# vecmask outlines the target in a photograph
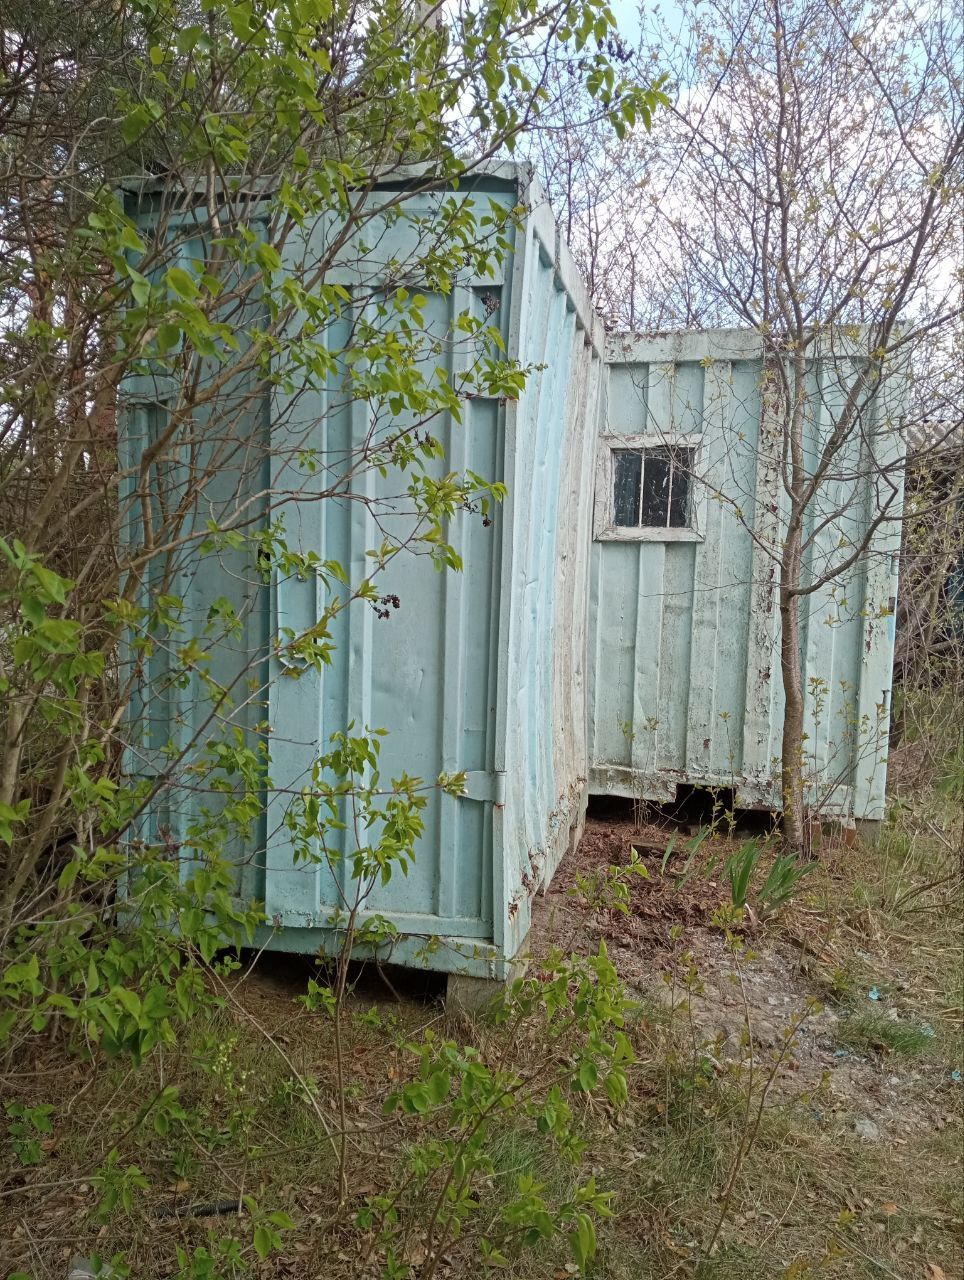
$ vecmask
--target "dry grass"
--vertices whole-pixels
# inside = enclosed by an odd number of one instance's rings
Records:
[[[964,1275],[962,1179],[961,1066],[961,913],[946,848],[919,830],[889,829],[877,848],[830,848],[790,911],[749,939],[759,958],[732,959],[705,909],[708,884],[693,882],[694,909],[673,903],[672,918],[684,926],[670,946],[658,921],[628,975],[641,994],[632,1034],[637,1054],[629,1107],[619,1113],[573,1099],[585,1151],[575,1165],[549,1141],[515,1120],[495,1127],[488,1142],[491,1173],[478,1185],[479,1219],[495,1216],[522,1174],[534,1176],[556,1203],[591,1172],[615,1193],[615,1216],[600,1228],[599,1253],[589,1273],[598,1280],[644,1280],[675,1276],[732,1280],[819,1276],[916,1279]],[[193,1027],[176,1050],[154,1053],[139,1069],[66,1055],[56,1043],[3,1078],[6,1100],[54,1103],[53,1131],[36,1166],[18,1167],[9,1140],[4,1151],[0,1225],[7,1268],[41,1280],[63,1280],[70,1254],[124,1252],[137,1278],[156,1280],[177,1274],[176,1250],[208,1247],[209,1231],[229,1232],[231,1219],[183,1217],[186,1206],[253,1194],[265,1208],[284,1208],[295,1219],[281,1255],[253,1267],[255,1277],[361,1279],[359,1233],[348,1220],[332,1230],[336,1163],[321,1118],[333,1115],[331,1035],[324,1020],[294,1003],[307,974],[272,961],[250,976],[212,1020]],[[349,1112],[359,1131],[352,1147],[353,1206],[398,1178],[414,1129],[408,1120],[382,1115],[383,1096],[414,1069],[405,1043],[430,1024],[440,1033],[495,1043],[492,1029],[450,1023],[432,999],[395,999],[377,983],[353,999],[347,1050],[351,1073]],[[150,1186],[100,1222],[92,1174],[112,1147],[144,1173]],[[760,1020],[768,1016],[779,1031],[809,995],[822,998],[837,1018],[818,1037],[808,1031],[769,1081],[781,1041]],[[556,1240],[513,1261],[501,1274],[530,1280],[569,1275],[565,1242]],[[484,1273],[472,1233],[452,1246],[438,1275],[461,1277]],[[158,1132],[153,1109],[162,1089],[176,1082],[190,1124]],[[725,1014],[731,1025],[747,1017],[753,1044],[711,1029],[728,986],[738,997]],[[686,1005],[686,949],[699,970]],[[854,1122],[870,1118],[881,1139],[860,1136]],[[591,947],[606,923],[597,920],[581,934]],[[410,1251],[412,1280],[420,1272],[417,1243]]]

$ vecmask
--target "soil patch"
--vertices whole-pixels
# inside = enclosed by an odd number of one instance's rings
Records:
[[[889,967],[878,983],[857,973],[844,1001],[833,998],[832,980],[847,967],[851,941],[838,930],[834,938],[828,920],[802,896],[779,921],[741,933],[750,955],[738,965],[714,915],[731,897],[722,862],[741,841],[737,838],[712,837],[691,861],[687,836],[669,826],[607,819],[589,819],[580,847],[562,862],[547,893],[539,899],[534,914],[532,952],[537,956],[553,946],[585,951],[595,949],[602,938],[623,980],[647,1002],[663,1009],[686,1001],[681,972],[692,963],[700,978],[690,991],[686,1013],[689,1035],[726,1063],[749,1053],[768,1054],[779,1048],[790,1025],[800,1025],[779,1077],[780,1085],[795,1094],[820,1091],[820,1115],[856,1124],[869,1119],[880,1137],[904,1141],[909,1133],[944,1129],[959,1108],[953,1064],[929,1056],[905,1058],[888,1048],[887,1023],[919,1030],[923,1037],[935,1036],[926,1002],[916,995],[912,973]],[[606,909],[587,913],[575,895],[578,878],[595,874],[602,866],[627,866],[634,848],[645,865],[649,876],[631,878],[628,914]],[[846,1031],[852,1024],[873,1026],[882,1023],[886,1037],[854,1047]],[[843,857],[850,851],[828,846],[820,854],[829,873],[849,874]],[[857,950],[858,968],[872,974],[877,956]]]

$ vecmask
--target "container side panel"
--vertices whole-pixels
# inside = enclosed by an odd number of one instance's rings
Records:
[[[856,816],[872,820],[882,820],[886,811],[885,791],[892,690],[897,575],[901,525],[897,518],[883,521],[872,533],[868,554],[862,566],[862,616],[854,622],[860,629],[856,708],[858,743],[851,778]],[[906,407],[907,383],[898,371],[886,382],[875,405],[876,433],[863,443],[862,467],[873,476],[888,475],[891,483],[882,482],[879,489],[890,490],[890,514],[897,515],[903,510],[903,450],[901,427]],[[871,514],[874,488],[867,486],[867,520]]]
[[[193,429],[207,451],[189,457],[212,472],[199,503],[183,517],[186,532],[246,521],[248,531],[274,526],[278,539],[313,562],[294,571],[279,561],[268,576],[265,559],[218,539],[199,551],[197,538],[167,579],[145,581],[146,598],[163,591],[184,596],[183,639],[211,638],[208,672],[232,696],[211,713],[205,689],[178,689],[164,680],[173,641],[165,636],[149,661],[146,682],[163,688],[131,736],[126,758],[131,769],[154,777],[173,750],[193,763],[210,739],[237,726],[254,750],[270,743],[271,777],[266,820],[229,851],[238,868],[238,895],[264,901],[272,945],[304,950],[338,943],[330,921],[350,889],[350,853],[379,833],[356,828],[347,800],[340,803],[345,833],[312,840],[296,860],[290,827],[304,788],[311,789],[316,762],[337,732],[385,729],[378,769],[384,783],[407,773],[431,787],[440,772],[467,772],[466,795],[456,799],[430,789],[414,865],[367,898],[363,920],[382,912],[402,935],[398,953],[408,962],[502,974],[503,938],[494,927],[503,810],[496,725],[499,666],[495,647],[502,630],[503,512],[459,511],[446,533],[462,563],[461,572],[436,569],[407,491],[419,469],[398,470],[391,455],[393,438],[436,439],[446,457],[425,455],[424,475],[437,482],[453,470],[469,470],[493,482],[505,479],[505,405],[460,385],[486,342],[455,324],[463,311],[510,338],[512,259],[488,272],[471,267],[447,296],[407,277],[407,288],[425,293],[422,345],[415,373],[431,379],[442,373],[461,400],[461,418],[433,413],[424,423],[383,396],[361,394],[344,356],[360,326],[391,341],[400,321],[391,304],[401,263],[429,252],[449,211],[469,201],[478,213],[515,206],[519,191],[504,177],[468,181],[461,191],[414,196],[392,213],[375,215],[364,226],[365,249],[333,252],[338,228],[325,219],[311,220],[285,238],[282,257],[294,280],[342,285],[348,294],[341,315],[313,333],[320,359],[295,382],[265,394],[255,380],[226,382],[216,399],[216,421],[196,415]],[[183,845],[201,820],[215,821],[224,799],[203,789],[163,787],[150,810],[150,835]],[[133,464],[164,429],[168,389],[142,377],[129,387],[123,450]],[[333,661],[317,670],[292,655],[289,641],[306,635],[349,590],[325,566],[336,560],[354,588],[371,576],[377,583],[377,601],[356,601],[335,612],[328,625]],[[185,459],[173,452],[154,501],[176,502]],[[136,539],[139,494],[124,494],[126,536]],[[379,567],[378,549],[387,536],[406,548]],[[216,635],[211,622],[228,613],[241,619],[228,636]],[[559,498],[547,480],[542,505],[550,511]],[[439,949],[422,955],[427,940],[439,937]],[[298,313],[290,322],[295,333],[309,318]]]
[[[612,342],[597,477],[591,615],[593,666],[590,711],[591,789],[658,800],[672,798],[679,783],[734,788],[738,805],[778,806],[779,758],[783,705],[779,657],[779,561],[788,503],[781,476],[781,434],[774,407],[775,373],[765,368],[751,335],[723,331]],[[801,598],[801,654],[807,702],[804,751],[808,801],[825,812],[877,816],[881,810],[892,639],[888,621],[894,593],[894,521],[885,523],[858,564],[840,569],[843,549],[860,546],[879,506],[881,489],[874,476],[894,461],[902,385],[898,375],[877,404],[878,428],[867,422],[833,457],[804,521],[805,576],[816,588]],[[614,526],[612,448],[642,449],[644,478],[648,449],[675,443],[693,463],[688,528],[652,528],[654,505],[640,504],[641,531]],[[822,458],[862,364],[856,353],[813,358],[805,369],[804,456],[811,474]]]
[[[587,333],[577,301],[569,292],[571,261],[544,209],[537,209],[528,225],[518,355],[523,364],[546,366],[533,372],[517,405],[509,413],[512,461],[507,473],[513,506],[505,743],[506,803],[503,813],[505,935],[520,944],[528,928],[533,893],[548,879],[583,821],[587,778],[587,688],[586,671],[590,534],[594,458],[602,364],[597,334]]]
[[[606,555],[604,564],[601,543],[594,546],[593,613],[600,621],[594,635],[594,654],[592,667],[593,713],[591,718],[592,758],[628,768],[632,765],[636,714],[635,695],[637,686],[636,627],[637,608],[644,594],[638,586],[641,558],[637,548],[629,543],[614,543],[605,547]],[[647,676],[641,673],[640,686],[654,688],[655,666],[654,661]],[[656,710],[640,708],[640,724]]]
[[[346,494],[300,506],[311,522],[298,524],[301,548],[319,546],[323,557],[341,563],[355,586],[376,569],[373,554],[386,538],[406,548],[377,572],[377,601],[355,601],[339,614],[331,629],[336,658],[321,676],[303,676],[288,694],[292,721],[304,719],[305,730],[289,740],[288,789],[311,766],[311,724],[319,752],[339,730],[383,730],[379,763],[382,780],[414,775],[430,786],[442,771],[491,776],[493,751],[489,653],[499,585],[493,568],[500,543],[499,513],[459,513],[447,534],[462,562],[462,571],[438,569],[420,540],[426,526],[403,496],[407,481],[394,469],[358,466],[358,459],[403,430],[433,433],[446,456],[428,461],[424,472],[437,481],[453,468],[500,480],[503,411],[496,402],[473,398],[466,406],[461,425],[445,415],[425,425],[406,413],[385,414],[349,393],[347,377],[329,386],[315,430],[323,450],[326,491]],[[491,937],[492,826],[485,801],[473,797],[452,798],[431,789],[423,815],[424,829],[407,876],[397,872],[387,885],[376,885],[365,901],[366,912],[384,914],[404,933]],[[277,798],[279,840],[269,876],[269,913],[291,927],[318,927],[353,894],[349,859],[357,837],[366,839],[347,800],[341,817],[347,828],[339,843],[318,850],[313,862],[295,866],[283,837],[284,797]],[[457,315],[477,307],[498,311],[499,284],[483,302],[461,288],[451,297],[426,292],[423,311],[429,356],[455,385],[464,353],[451,328]],[[377,325],[384,316],[367,297],[350,322]],[[332,341],[341,348],[348,340],[337,332]]]
[[[230,364],[204,358],[188,393],[167,363],[147,361],[119,386],[118,441],[124,472],[119,491],[120,525],[123,542],[143,560],[133,602],[160,617],[150,628],[150,646],[121,646],[122,675],[138,677],[125,723],[124,767],[131,776],[152,781],[157,789],[136,830],[139,837],[178,852],[185,873],[202,850],[217,843],[237,868],[236,883],[240,896],[263,899],[264,823],[221,820],[236,798],[232,774],[218,754],[218,745],[244,745],[260,756],[267,710],[265,702],[268,601],[253,542],[238,539],[263,527],[267,505],[266,399],[251,371],[232,373]],[[211,253],[203,216],[178,217],[158,225],[156,209],[130,200],[128,206],[146,240],[160,243],[163,266],[198,267]],[[260,323],[261,309],[256,287],[239,276],[233,283],[245,299],[237,318],[241,358],[249,349],[244,329]],[[209,389],[217,382],[220,391],[213,400]]]
[[[560,636],[554,686],[555,775],[583,788],[588,775],[588,711],[587,694],[589,578],[596,433],[592,419],[597,418],[600,383],[603,367],[601,359],[577,328],[573,335],[573,384],[577,393],[569,396],[566,412],[556,574],[556,597],[560,604]]]

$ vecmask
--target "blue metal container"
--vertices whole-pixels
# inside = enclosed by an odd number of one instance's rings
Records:
[[[463,797],[432,793],[414,868],[374,891],[363,916],[386,915],[399,933],[383,959],[499,980],[509,973],[529,930],[532,899],[581,832],[588,792],[670,801],[681,784],[732,789],[737,805],[777,808],[782,714],[774,564],[763,548],[780,540],[781,502],[775,439],[761,391],[764,367],[759,339],[740,331],[607,339],[546,204],[524,166],[497,165],[461,187],[477,208],[527,206],[503,270],[462,280],[450,294],[427,294],[426,326],[441,337],[464,311],[499,327],[508,355],[533,368],[518,402],[472,398],[460,426],[444,416],[431,424],[446,453],[438,471],[469,469],[509,489],[489,528],[479,518],[455,520],[448,536],[464,562],[462,572],[438,572],[426,556],[399,554],[379,581],[402,605],[386,621],[360,602],[336,617],[334,663],[322,672],[292,670],[278,637],[303,633],[321,614],[326,589],[317,577],[275,572],[266,582],[245,551],[205,532],[209,524],[260,528],[281,517],[290,546],[343,564],[354,584],[366,577],[381,523],[403,538],[412,517],[399,513],[397,475],[370,469],[349,485],[337,468],[365,448],[372,426],[366,402],[342,397],[336,376],[310,390],[263,392],[251,369],[223,379],[194,415],[193,445],[166,445],[145,487],[140,467],[177,419],[177,385],[145,370],[123,386],[121,501],[127,535],[139,545],[153,516],[177,502],[192,467],[212,473],[162,576],[150,567],[138,598],[149,603],[166,594],[185,601],[179,626],[150,652],[129,653],[137,688],[125,761],[131,775],[170,776],[143,819],[142,835],[181,851],[195,824],[236,800],[240,780],[226,775],[219,789],[192,785],[192,765],[235,727],[254,752],[268,740],[272,764],[257,823],[231,847],[239,902],[261,901],[269,920],[257,940],[274,949],[331,952],[341,941],[331,922],[347,886],[348,862],[295,861],[285,815],[335,730],[384,727],[381,775],[467,773]],[[884,523],[856,569],[807,598],[802,637],[808,716],[805,759],[810,801],[826,813],[878,819],[883,813],[897,549],[896,526]],[[878,403],[879,442],[872,431],[825,490],[827,514],[811,556],[858,538],[875,511],[872,474],[859,450],[879,447],[882,464],[895,461],[902,386],[896,378]],[[202,254],[204,203],[169,214],[150,180],[128,195],[128,206],[148,235],[175,236],[184,259]],[[328,280],[369,296],[388,264],[409,252],[406,224],[383,220],[351,267],[331,267]],[[808,449],[816,449],[842,392],[839,362],[815,360]],[[213,713],[199,677],[167,689],[171,650],[195,641],[205,649],[205,680],[231,692],[232,704]],[[282,248],[291,275],[308,275],[331,233],[326,223],[310,222]],[[430,228],[441,197],[424,193],[408,204]],[[237,622],[228,639],[209,644],[210,626],[228,608]],[[350,344],[351,308],[331,336],[335,350]],[[450,377],[460,357],[442,341]]]
[[[496,978],[505,977],[528,932],[532,895],[552,872],[584,820],[587,791],[587,674],[585,666],[594,453],[603,373],[604,334],[549,212],[525,168],[505,164],[461,187],[476,204],[530,205],[502,274],[460,281],[450,295],[430,294],[425,317],[442,335],[456,315],[469,310],[501,328],[508,355],[535,367],[518,402],[476,399],[466,404],[463,425],[437,418],[431,430],[445,448],[444,470],[467,469],[507,485],[508,495],[487,529],[479,518],[455,521],[449,536],[464,562],[463,572],[439,572],[425,556],[399,554],[380,578],[380,589],[397,594],[402,606],[384,621],[365,603],[354,604],[335,620],[335,662],[321,675],[288,671],[274,641],[287,628],[303,633],[323,605],[318,580],[279,575],[264,584],[245,556],[225,545],[187,544],[170,583],[146,582],[144,596],[163,589],[186,600],[179,642],[202,635],[211,611],[227,599],[242,621],[233,638],[208,654],[208,673],[237,692],[233,711],[208,721],[195,686],[150,699],[134,710],[128,768],[139,775],[162,769],[171,745],[182,744],[189,760],[236,723],[256,748],[255,724],[270,723],[271,780],[262,820],[234,852],[239,900],[262,900],[269,922],[259,939],[272,948],[311,952],[338,947],[329,922],[341,899],[332,875],[348,876],[348,864],[294,863],[284,814],[332,732],[354,725],[385,728],[380,767],[384,777],[466,771],[469,783],[462,798],[432,793],[414,868],[376,890],[365,909],[389,917],[399,935],[383,959]],[[332,494],[332,457],[356,455],[371,428],[364,402],[341,403],[336,387],[248,401],[254,385],[249,374],[220,392],[242,403],[229,435],[206,446],[219,471],[190,518],[195,526],[267,519],[265,493],[273,494],[271,518],[283,517],[288,544],[343,563],[354,583],[367,575],[369,551],[381,541],[373,512],[403,535],[405,517],[391,513],[398,476],[365,472],[365,504]],[[158,379],[144,376],[125,386],[124,461],[135,465],[170,420],[171,403]],[[182,773],[153,803],[143,834],[179,845],[200,812],[223,801],[193,791]],[[405,254],[405,225],[386,223],[366,261],[336,277],[351,288],[377,277],[380,261]],[[327,227],[311,223],[283,248],[286,266],[296,274],[316,255]],[[127,204],[149,231],[160,215],[154,187],[141,183]],[[135,483],[129,482],[122,500],[133,539],[144,531]],[[141,687],[163,684],[164,653],[141,659]],[[293,456],[324,456],[326,467],[300,476],[289,500]],[[437,197],[425,195],[408,204],[429,217]],[[188,226],[181,228],[184,255],[199,251]],[[176,458],[170,466],[171,501],[179,483]],[[268,705],[243,691],[267,688]],[[347,315],[333,345],[347,341]]]
[[[592,613],[591,792],[672,801],[680,784],[732,789],[737,806],[780,809],[780,747],[783,715],[776,566],[786,500],[779,471],[780,431],[771,429],[762,392],[764,365],[760,339],[745,330],[723,330],[648,338],[611,337],[608,350],[607,393],[597,471]],[[809,802],[822,813],[876,819],[883,817],[899,526],[893,519],[879,526],[864,559],[803,600],[801,625],[807,714],[803,752]],[[871,423],[839,459],[810,509],[805,535],[822,524],[808,557],[807,572],[833,563],[841,547],[858,545],[877,509],[876,475],[898,459],[904,381],[897,375],[882,387]],[[830,427],[859,356],[841,360],[839,352],[813,359],[806,443],[811,459]],[[642,484],[622,455],[650,456],[654,479]],[[665,492],[673,483],[664,455],[675,450],[680,490],[674,505]],[[615,504],[641,500],[652,507],[648,514],[616,512]],[[618,521],[638,518],[649,525],[632,529]],[[899,493],[891,513],[900,513]]]

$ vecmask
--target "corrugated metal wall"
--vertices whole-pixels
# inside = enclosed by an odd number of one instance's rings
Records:
[[[339,945],[329,919],[347,885],[348,863],[295,862],[284,817],[331,733],[350,724],[388,729],[380,763],[385,777],[467,770],[470,784],[463,798],[432,794],[414,869],[377,891],[366,908],[387,915],[400,932],[392,960],[501,977],[528,934],[532,899],[581,829],[588,790],[670,800],[681,783],[735,788],[739,805],[775,805],[781,717],[774,563],[764,548],[778,544],[783,502],[774,434],[760,393],[763,364],[758,341],[739,331],[607,341],[549,211],[526,169],[507,164],[474,181],[470,199],[530,206],[503,271],[427,297],[426,318],[451,381],[466,355],[445,338],[454,317],[467,309],[500,328],[509,354],[531,370],[518,403],[470,398],[461,427],[444,417],[431,424],[447,455],[438,471],[467,468],[509,487],[490,527],[467,513],[453,523],[449,536],[464,561],[463,573],[438,572],[426,556],[400,555],[378,582],[402,603],[387,621],[359,602],[336,618],[332,667],[295,679],[278,655],[275,638],[311,627],[325,604],[323,583],[286,574],[265,582],[247,550],[185,541],[169,583],[146,581],[141,598],[166,590],[185,599],[183,629],[148,654],[127,655],[151,693],[134,712],[126,765],[134,773],[151,777],[169,767],[168,743],[191,756],[235,724],[258,746],[257,724],[269,720],[273,778],[264,817],[236,850],[238,896],[264,901],[270,922],[258,940],[273,948],[312,951]],[[342,562],[354,584],[366,576],[384,527],[404,537],[412,518],[399,512],[398,476],[367,469],[346,487],[346,470],[374,428],[369,405],[346,394],[340,374],[318,389],[263,397],[249,375],[224,386],[214,407],[222,423],[194,433],[205,442],[190,464],[214,471],[202,499],[185,517],[185,534],[215,522],[260,527],[281,516],[291,546]],[[893,534],[880,534],[865,564],[807,599],[802,642],[810,691],[807,750],[814,797],[830,810],[876,818],[882,813],[896,550]],[[613,448],[679,440],[696,451],[688,527],[628,532],[612,519]],[[811,514],[814,569],[865,528],[875,500],[858,450],[876,447],[865,439]],[[235,705],[213,716],[198,684],[165,690],[166,645],[206,636],[209,619],[226,599],[241,621],[229,640],[212,646],[208,670],[216,682],[235,691]],[[332,348],[343,348],[387,261],[410,250],[405,224],[389,223],[368,233],[375,249],[336,277],[356,299],[332,332]],[[122,459],[132,465],[167,423],[173,388],[144,375],[126,384]],[[159,792],[141,834],[178,844],[202,811],[217,811],[225,796],[176,783]],[[814,366],[808,449],[813,456],[843,395],[830,363]],[[288,270],[307,276],[329,233],[317,222],[284,245]],[[175,502],[187,457],[173,450],[152,500]],[[140,538],[143,510],[131,478],[122,496],[129,537]],[[148,190],[137,204],[146,231],[157,214]],[[429,226],[435,197],[418,196],[414,208]],[[202,252],[194,233],[184,236],[184,255]],[[879,411],[888,417],[900,409],[889,392]]]
[[[208,721],[196,683],[158,701],[162,653],[144,667],[158,748],[171,739],[188,747],[187,762],[235,722],[257,743],[253,728],[262,718],[270,723],[271,779],[265,818],[236,853],[239,897],[263,900],[270,923],[257,939],[270,947],[311,952],[339,945],[328,923],[348,884],[349,862],[294,861],[285,816],[333,731],[385,727],[380,766],[385,779],[405,773],[431,781],[442,770],[470,774],[465,797],[431,794],[414,868],[374,892],[363,915],[386,914],[400,934],[390,959],[500,977],[527,935],[532,894],[554,868],[584,816],[588,767],[586,754],[588,583],[594,449],[603,363],[603,333],[546,206],[525,169],[502,165],[461,189],[476,205],[532,203],[502,273],[463,279],[449,295],[427,293],[425,316],[451,384],[468,351],[451,340],[451,321],[466,310],[500,328],[509,354],[533,370],[518,403],[469,398],[460,426],[444,415],[430,425],[446,451],[435,472],[467,469],[508,485],[509,496],[486,528],[479,514],[454,519],[448,536],[463,560],[463,572],[438,572],[428,557],[401,553],[379,577],[379,591],[398,595],[401,607],[384,621],[363,601],[340,613],[334,624],[335,659],[322,673],[289,671],[276,649],[278,635],[302,633],[320,617],[328,591],[319,579],[276,574],[265,584],[246,551],[187,549],[171,591],[186,594],[182,638],[202,636],[212,605],[227,597],[243,611],[243,625],[231,643],[210,645],[210,673],[237,687],[253,676],[259,690],[232,713]],[[347,472],[378,430],[367,402],[350,397],[337,373],[325,387],[254,399],[239,417],[219,399],[220,417],[238,437],[184,528],[243,515],[256,525],[281,518],[290,547],[340,561],[356,584],[371,571],[370,553],[388,530],[404,540],[414,519],[401,513],[399,474],[368,468],[348,485]],[[362,306],[375,308],[382,263],[411,253],[411,223],[374,220],[365,230],[372,252],[329,277],[368,301],[349,307],[331,334],[332,349],[345,347]],[[145,823],[145,836],[179,841],[203,807],[220,801],[177,782],[160,795]],[[156,387],[127,385],[125,455],[134,462],[150,439],[145,409],[166,423],[165,400]],[[285,242],[284,264],[295,278],[309,278],[326,245],[327,225],[318,221]],[[408,199],[405,209],[430,224],[438,195]],[[136,769],[147,774],[165,762],[142,751]],[[141,209],[145,231],[156,213],[148,197]]]
[[[387,729],[379,764],[385,779],[408,773],[431,782],[440,771],[495,772],[495,639],[501,604],[500,566],[503,517],[497,512],[490,528],[468,513],[452,522],[449,537],[463,560],[463,572],[439,572],[427,555],[401,554],[378,576],[379,592],[397,595],[401,606],[382,619],[366,602],[356,602],[338,616],[333,627],[334,659],[330,667],[290,679],[278,657],[272,657],[270,695],[274,789],[268,797],[266,912],[284,930],[318,929],[349,890],[350,862],[337,864],[338,887],[326,862],[294,866],[284,819],[290,795],[305,786],[312,761],[325,750],[330,734],[349,726]],[[432,793],[414,868],[372,893],[366,911],[384,913],[406,935],[491,939],[493,924],[492,878],[492,803]],[[380,544],[386,530],[403,541],[415,532],[416,517],[398,514],[399,473],[366,469],[347,498],[293,499],[279,507],[292,545],[341,562],[356,585],[371,572],[370,550]],[[272,458],[280,469],[299,451],[315,448],[327,463],[316,479],[319,491],[330,489],[361,457],[373,425],[365,401],[349,401],[335,390],[298,395],[293,408],[279,405],[272,410]],[[504,475],[504,411],[495,402],[476,399],[466,404],[461,426],[446,416],[432,422],[432,433],[444,445],[446,458],[431,464],[434,476],[465,467],[495,481]],[[274,583],[274,627],[304,631],[320,615],[323,594],[317,583],[288,577]],[[443,338],[455,314],[482,307],[471,285],[448,296],[429,295],[425,313],[428,328]],[[299,935],[289,940],[301,950],[307,940]],[[286,482],[279,474],[274,487],[282,490]]]
[[[201,361],[197,392],[200,406],[172,429],[172,413],[179,401],[180,381],[144,366],[121,384],[119,402],[120,509],[122,537],[138,548],[144,545],[146,519],[156,528],[166,520],[171,550],[149,561],[134,602],[147,609],[163,608],[164,597],[179,600],[171,626],[154,626],[151,647],[121,648],[120,678],[136,680],[127,720],[124,767],[134,779],[172,778],[161,785],[138,827],[138,836],[181,853],[193,827],[209,815],[215,818],[234,798],[231,787],[217,790],[188,768],[211,743],[237,726],[255,747],[266,712],[264,696],[270,638],[269,595],[249,549],[212,541],[207,533],[209,526],[257,528],[265,522],[270,473],[263,397],[253,368],[226,378],[219,363]],[[226,850],[236,864],[239,898],[264,899],[263,851],[267,830],[263,814],[245,837],[235,836]],[[192,213],[166,216],[163,236],[178,244],[176,262],[184,265],[205,258],[203,227]],[[128,203],[149,242],[156,222],[157,208],[150,197]],[[191,642],[203,656],[190,677],[176,654]],[[213,621],[227,609],[237,621],[212,643]],[[204,474],[207,478],[197,503],[185,505],[184,494]],[[147,449],[160,449],[159,457],[139,476],[141,456]],[[206,386],[221,380],[215,402],[205,402]]]
[[[779,441],[768,424],[761,394],[763,363],[758,340],[744,331],[720,331],[654,339],[611,339],[604,425],[597,462],[592,612],[591,790],[670,801],[680,783],[735,788],[739,805],[777,806],[782,711],[775,564],[765,548],[778,546],[785,498],[779,476]],[[805,761],[813,799],[827,811],[874,818],[882,815],[892,635],[889,611],[896,589],[893,532],[877,536],[867,562],[803,600],[802,640],[808,709]],[[610,452],[634,438],[686,440],[696,448],[692,488],[693,529],[646,530],[646,540],[612,525]],[[819,573],[846,539],[852,545],[867,527],[873,488],[856,439],[810,512],[807,534],[827,520],[810,554],[810,567]],[[807,446],[811,459],[830,427],[848,375],[836,362],[815,363]],[[888,392],[877,412],[891,416],[900,409]]]
[[[513,285],[521,304],[513,313],[512,349],[533,372],[518,404],[508,406],[506,455],[512,458],[506,528],[512,549],[504,561],[509,605],[505,640],[506,694],[500,705],[504,719],[506,798],[502,835],[506,871],[505,924],[509,955],[519,948],[528,930],[532,897],[538,885],[549,878],[583,822],[589,773],[586,745],[588,691],[586,670],[589,562],[594,454],[604,365],[604,333],[549,210],[536,187],[526,193],[533,209],[526,222],[524,248],[517,249]]]

